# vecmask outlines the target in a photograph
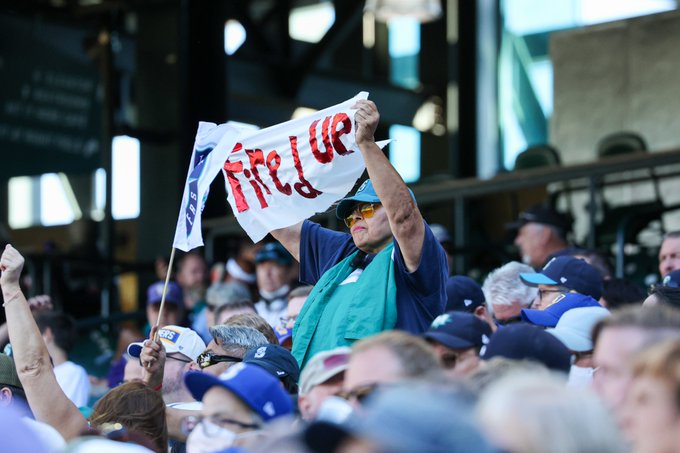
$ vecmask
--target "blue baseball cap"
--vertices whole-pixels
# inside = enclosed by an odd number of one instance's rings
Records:
[[[521,316],[524,321],[541,326],[548,327],[555,327],[564,313],[574,308],[593,307],[601,307],[601,305],[592,297],[576,293],[561,294],[546,308],[542,310],[532,309],[521,309]]]
[[[183,297],[182,290],[178,284],[169,280],[165,300],[166,303],[170,303],[179,306],[183,306]],[[147,305],[160,304],[162,297],[164,285],[164,281],[158,281],[149,286],[147,290]]]
[[[664,277],[662,281],[662,286],[674,288],[680,288],[680,268],[679,270],[675,270],[671,272]]]
[[[293,413],[292,401],[281,385],[280,381],[260,367],[251,364],[237,363],[229,368],[218,378],[209,374],[200,372],[188,372],[183,379],[192,396],[200,402],[207,391],[216,386],[222,387],[232,393],[267,422],[275,418]]]
[[[458,311],[451,311],[439,316],[435,319],[430,327],[422,336],[427,339],[433,340],[451,349],[467,349],[475,347],[481,348],[483,345],[487,344],[492,334],[491,329],[489,325],[472,314]]]
[[[268,261],[272,261],[285,266],[291,266],[293,259],[289,252],[278,242],[272,242],[266,244],[257,251],[255,258],[256,265],[257,264]]]
[[[279,379],[289,376],[296,382],[299,380],[300,371],[298,363],[292,355],[290,351],[279,345],[273,344],[256,347],[247,351],[243,358],[243,363],[248,363],[258,365]]]
[[[565,345],[555,337],[539,327],[524,323],[509,325],[496,331],[492,336],[482,355],[483,360],[489,360],[494,357],[503,357],[514,360],[532,360],[543,364],[550,369],[568,373],[571,366],[571,353]]]
[[[599,300],[602,293],[602,277],[598,270],[583,260],[570,256],[559,256],[551,259],[543,268],[541,272],[535,273],[521,273],[520,278],[527,286],[549,285],[558,285]]]
[[[485,301],[484,294],[480,285],[469,277],[460,275],[448,277],[446,284],[446,292],[447,296],[446,311],[459,311],[471,313],[478,307],[484,305]]]
[[[358,203],[379,203],[381,202],[377,195],[370,179],[368,179],[362,183],[353,196],[347,197],[340,201],[336,208],[336,215],[338,219],[345,219],[352,211]],[[412,191],[408,189],[411,196],[415,201],[415,197]]]

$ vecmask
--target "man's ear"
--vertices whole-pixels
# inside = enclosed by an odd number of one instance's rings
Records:
[[[298,407],[303,418],[308,414],[311,409],[311,402],[307,396],[305,395],[300,395],[298,398]]]
[[[42,334],[43,337],[46,343],[50,343],[54,341],[54,336],[52,331],[50,327],[46,327]]]
[[[486,307],[482,305],[479,305],[481,306],[476,307],[473,313],[475,316],[483,318],[486,316]]]
[[[7,407],[11,405],[13,396],[12,391],[8,388],[3,386],[0,390],[0,407]]]

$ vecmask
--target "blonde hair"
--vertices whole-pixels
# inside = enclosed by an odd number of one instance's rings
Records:
[[[641,351],[634,359],[633,364],[633,372],[635,376],[648,375],[667,382],[671,385],[674,395],[676,408],[680,411],[680,340],[669,340],[654,345]]]

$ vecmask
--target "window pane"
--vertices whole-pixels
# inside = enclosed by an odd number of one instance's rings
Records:
[[[126,136],[121,136],[113,138],[112,149],[112,215],[115,220],[135,218],[139,216],[140,208],[140,149],[139,140]]]

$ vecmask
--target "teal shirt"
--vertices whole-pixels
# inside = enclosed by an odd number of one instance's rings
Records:
[[[393,241],[375,256],[371,262],[355,280],[342,284],[355,270],[351,264],[358,252],[353,253],[323,274],[308,297],[296,321],[293,331],[293,348],[292,352],[302,369],[312,356],[319,352],[342,346],[348,346],[357,340],[395,327],[397,318],[396,299],[396,285],[394,279],[394,263],[392,257],[394,246]]]

